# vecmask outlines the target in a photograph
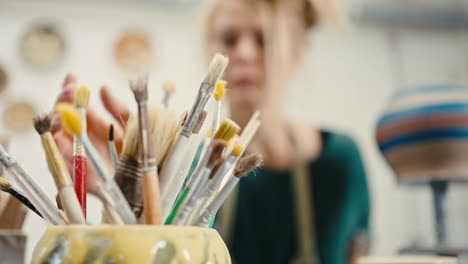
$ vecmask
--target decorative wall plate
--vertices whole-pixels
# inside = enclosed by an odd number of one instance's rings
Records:
[[[55,25],[48,23],[37,23],[28,28],[20,40],[19,47],[20,53],[25,62],[37,69],[43,70],[52,68],[58,65],[63,59],[65,51],[65,40],[63,36]]]
[[[135,31],[128,31],[121,35],[117,41],[114,48],[114,55],[117,62],[124,70],[134,73],[140,73],[148,71],[151,67],[154,61],[154,50],[150,38],[145,34],[141,32]]]
[[[3,121],[6,128],[17,131],[25,131],[31,129],[33,126],[32,120],[36,115],[36,111],[34,106],[28,102],[21,101],[17,101],[10,104],[5,110],[3,114]]]

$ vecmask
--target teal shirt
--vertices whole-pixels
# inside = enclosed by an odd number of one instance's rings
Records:
[[[343,264],[347,262],[349,245],[354,235],[361,232],[367,232],[369,225],[369,202],[367,181],[365,172],[357,145],[350,137],[338,133],[322,131],[323,145],[322,151],[319,158],[309,163],[309,171],[311,175],[311,193],[314,207],[316,240],[318,255],[321,264]],[[262,168],[240,181],[239,186],[239,193],[237,201],[237,211],[230,241],[226,241],[234,263],[246,264],[255,263],[281,264],[288,263],[295,256],[298,246],[296,224],[296,217],[291,170],[278,171],[267,168]]]

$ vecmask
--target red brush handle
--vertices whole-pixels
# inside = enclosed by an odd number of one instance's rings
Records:
[[[86,215],[87,181],[87,161],[86,157],[80,156],[74,156],[73,163],[74,170],[73,172],[73,176],[74,188],[77,195],[77,197],[82,208],[84,215],[86,219]]]

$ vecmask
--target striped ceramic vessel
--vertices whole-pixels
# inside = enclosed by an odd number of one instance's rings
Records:
[[[439,179],[448,180],[468,180],[468,87],[460,85],[446,84],[420,87],[415,89],[410,89],[398,92],[393,98],[378,122],[376,136],[379,148],[387,161],[396,173],[399,182],[422,182]]]

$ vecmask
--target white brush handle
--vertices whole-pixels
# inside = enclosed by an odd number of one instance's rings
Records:
[[[211,219],[217,212],[228,197],[239,181],[239,178],[235,177],[236,176],[231,176],[227,183],[206,209],[202,213],[201,211],[201,215],[197,220],[193,222],[193,225],[199,226],[203,226],[207,225],[206,221],[208,221],[208,224]]]
[[[178,213],[178,215],[175,221],[174,222],[175,225],[183,225],[188,217],[190,213],[193,209],[193,207],[188,205],[189,204],[186,204],[182,206]]]
[[[213,218],[216,213],[217,212],[213,212],[207,209],[204,214],[199,217],[199,220],[194,223],[194,226],[205,227],[209,227],[210,222],[212,218]]]
[[[62,202],[63,208],[71,224],[86,224],[86,222],[82,210],[75,192],[73,186],[63,186],[63,187],[59,189],[59,196]]]
[[[237,159],[234,155],[229,155],[223,163],[216,173],[213,179],[209,180],[205,189],[200,199],[201,203],[201,205],[199,209],[201,214],[207,207],[212,198],[213,195],[215,194],[222,182],[224,177],[228,171],[228,170],[232,168]]]
[[[202,205],[200,200],[197,200],[193,210],[191,211],[184,224],[184,226],[188,226],[193,224],[199,217],[200,216],[199,213],[201,205]]]
[[[163,221],[165,221],[170,212],[178,194],[178,192],[182,186],[186,173],[184,174],[181,168],[184,165],[187,147],[189,142],[189,138],[183,135],[180,135],[174,147],[164,165],[160,173],[160,184],[162,204],[161,208],[162,210]]]
[[[211,173],[211,170],[204,168],[202,172],[200,173],[200,177],[197,177],[198,180],[195,181],[193,186],[191,187],[187,196],[181,206],[181,208],[176,217],[176,222],[175,220],[176,225],[181,225],[186,223],[189,216],[191,212],[195,207],[196,202],[198,198],[195,194],[201,187],[199,186],[204,186],[210,173]]]

